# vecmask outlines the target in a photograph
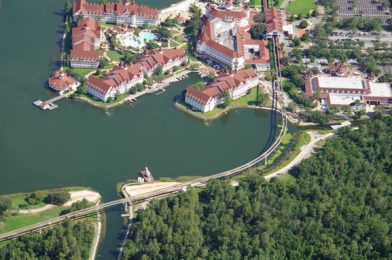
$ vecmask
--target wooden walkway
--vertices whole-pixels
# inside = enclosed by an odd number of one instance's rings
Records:
[[[46,101],[38,100],[32,103],[43,110],[48,110],[50,111],[55,109],[58,108],[58,105],[54,103],[62,99],[67,98],[75,92],[76,91],[71,91],[65,94],[59,94],[59,95]]]

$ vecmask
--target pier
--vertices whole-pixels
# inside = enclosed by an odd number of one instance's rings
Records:
[[[59,94],[59,95],[55,97],[45,101],[39,100],[33,102],[34,105],[42,109],[43,110],[48,110],[50,111],[55,109],[58,108],[58,105],[54,103],[62,99],[67,98],[75,92],[76,91],[71,91],[64,94]]]
[[[164,92],[165,92],[165,88],[171,84],[171,83],[179,81],[187,78],[189,73],[192,71],[186,70],[170,77],[166,78],[163,82],[158,84],[157,86],[146,91],[147,94],[156,93],[156,95],[158,95]]]

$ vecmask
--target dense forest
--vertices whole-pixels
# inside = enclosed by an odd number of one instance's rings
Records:
[[[0,259],[76,259],[88,259],[95,231],[91,220],[83,220],[85,221],[71,222],[66,222],[61,225],[45,231],[41,233],[35,233],[23,236],[13,240],[0,249]]]
[[[287,182],[276,179],[267,182],[260,176],[250,176],[236,187],[232,187],[229,181],[217,180],[209,182],[204,190],[191,190],[178,196],[153,202],[149,208],[139,213],[133,224],[123,255],[123,259],[241,259],[245,258],[276,259],[392,259],[392,117],[381,120],[370,120],[358,130],[342,129],[337,137],[332,138],[313,156],[300,164],[291,174],[295,176],[295,182]]]

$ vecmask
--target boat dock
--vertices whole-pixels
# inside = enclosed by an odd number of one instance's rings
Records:
[[[190,71],[186,70],[186,71],[181,72],[166,79],[161,83],[159,83],[156,87],[149,89],[146,93],[150,94],[152,93],[156,93],[156,95],[158,95],[164,92],[165,92],[165,88],[171,84],[171,83],[186,79],[187,78]]]
[[[45,101],[39,100],[33,102],[34,105],[42,109],[43,110],[48,110],[50,111],[55,109],[58,108],[58,105],[54,103],[62,99],[67,98],[75,92],[73,91],[71,91],[65,94],[60,94],[57,96],[51,99]]]

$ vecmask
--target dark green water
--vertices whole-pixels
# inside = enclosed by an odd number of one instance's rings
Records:
[[[44,88],[48,75],[55,69],[59,54],[59,42],[62,32],[62,10],[65,1],[45,0],[4,0],[0,10],[0,194],[11,193],[75,185],[92,187],[101,193],[105,202],[117,198],[115,187],[118,182],[135,177],[144,166],[148,166],[155,176],[206,175],[225,170],[243,163],[255,157],[266,144],[270,130],[270,121],[269,112],[244,110],[234,112],[209,125],[194,119],[173,107],[173,100],[185,87],[198,79],[198,75],[191,75],[187,80],[173,85],[163,94],[144,97],[134,104],[125,106],[108,115],[102,111],[80,102],[68,100],[59,102],[59,108],[50,112],[41,111],[32,105],[33,101],[53,96],[51,92]],[[118,233],[122,224],[119,208],[107,213],[106,234],[98,255],[103,259],[110,258],[118,243]],[[143,0],[157,7],[168,6],[173,0],[159,1]]]

